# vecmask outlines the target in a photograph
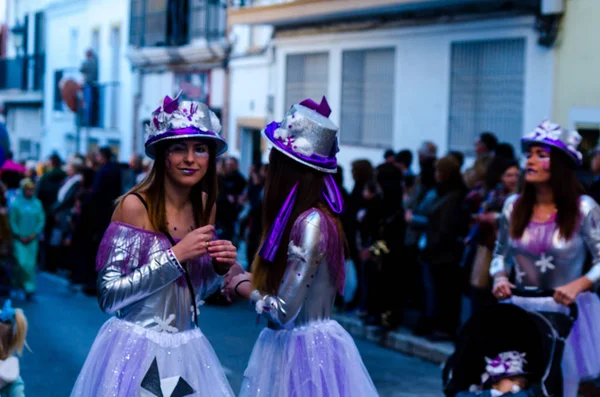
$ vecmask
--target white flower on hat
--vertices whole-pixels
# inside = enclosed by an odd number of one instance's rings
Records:
[[[282,127],[278,128],[277,128],[273,134],[274,138],[276,139],[283,140],[287,139],[290,135],[290,131],[284,128],[280,128]]]
[[[313,149],[313,145],[306,138],[300,137],[295,140],[292,145],[292,149],[296,152],[306,156],[310,156],[313,154],[314,150]]]

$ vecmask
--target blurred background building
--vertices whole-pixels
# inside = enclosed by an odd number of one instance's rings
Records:
[[[596,76],[600,60],[599,44],[585,38],[598,36],[600,28],[594,21],[600,10],[597,0],[230,0],[4,0],[4,20],[0,34],[0,95],[16,159],[37,159],[56,151],[63,155],[94,150],[100,146],[111,146],[122,161],[143,150],[144,124],[162,96],[182,91],[185,98],[204,101],[222,118],[224,136],[230,141],[231,154],[241,159],[240,170],[245,173],[250,165],[265,160],[266,146],[259,133],[268,121],[280,119],[291,104],[306,97],[326,95],[332,108],[332,119],[341,126],[341,165],[347,167],[357,156],[378,162],[384,149],[416,148],[426,139],[436,142],[440,151],[457,150],[466,154],[468,167],[477,133],[489,130],[513,145],[543,118],[551,117],[562,124],[581,129],[588,147],[597,144],[600,120],[600,82]],[[81,85],[80,100],[94,104],[74,113],[63,101],[60,88],[70,79]]]

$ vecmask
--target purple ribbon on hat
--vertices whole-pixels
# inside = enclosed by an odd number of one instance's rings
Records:
[[[323,96],[320,104],[318,104],[311,99],[306,99],[303,101],[299,103],[301,105],[311,109],[324,116],[328,118],[331,113],[331,110],[325,97],[326,96]]]
[[[277,253],[285,229],[294,206],[298,185],[298,181],[292,188],[272,225],[259,250],[259,256],[268,261],[273,262]],[[334,213],[339,214],[343,211],[343,199],[340,191],[331,174],[326,174],[324,181],[324,188],[322,195],[325,201]]]

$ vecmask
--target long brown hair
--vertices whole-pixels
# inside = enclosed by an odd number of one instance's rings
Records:
[[[155,231],[164,232],[168,230],[167,227],[165,193],[166,162],[167,150],[167,143],[162,142],[157,144],[156,157],[152,167],[147,177],[139,184],[134,187],[119,199],[117,203],[120,205],[125,197],[131,194],[136,193],[144,195],[148,203],[148,213],[151,224]],[[216,201],[218,193],[218,179],[216,173],[216,150],[214,144],[209,141],[202,141],[208,146],[209,152],[209,160],[207,172],[200,182],[193,187],[190,194],[190,198],[193,208],[194,217],[197,227],[209,224],[212,209]],[[203,199],[203,193],[206,193],[206,203]]]
[[[265,185],[263,204],[263,225],[262,242],[277,217],[279,211],[296,182],[299,182],[294,206],[284,232],[273,263],[267,261],[258,255],[254,259],[252,266],[252,281],[254,288],[266,293],[276,293],[279,287],[287,265],[287,250],[292,228],[299,215],[311,208],[318,208],[332,219],[339,234],[340,241],[345,241],[342,227],[338,217],[334,215],[323,201],[321,194],[323,190],[325,174],[302,164],[273,149],[270,155],[270,160]]]
[[[580,216],[579,207],[579,199],[583,192],[583,189],[576,175],[574,167],[571,160],[563,153],[559,149],[551,148],[550,155],[550,178],[549,182],[553,195],[553,199],[557,209],[556,222],[558,226],[560,235],[566,239],[570,239],[575,231],[579,221]],[[524,182],[520,196],[515,203],[510,222],[510,236],[515,239],[521,238],[533,215],[534,206],[536,202],[536,195],[535,186],[530,183]]]

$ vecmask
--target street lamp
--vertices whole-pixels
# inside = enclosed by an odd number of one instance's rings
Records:
[[[25,40],[26,28],[18,22],[17,23],[11,30],[11,32],[13,36],[13,42],[15,46],[18,55],[19,53],[20,55],[21,49],[22,51],[24,44]]]

